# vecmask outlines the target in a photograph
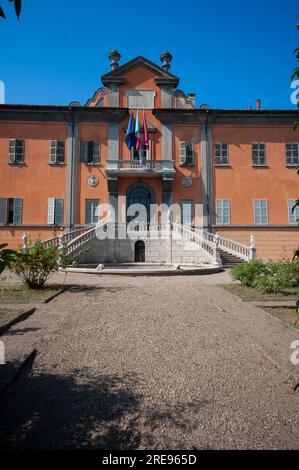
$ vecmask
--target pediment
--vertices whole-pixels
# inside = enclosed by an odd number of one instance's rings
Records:
[[[126,72],[131,70],[138,66],[141,66],[149,70],[157,76],[155,80],[158,85],[162,85],[176,87],[179,82],[179,78],[168,71],[159,66],[145,58],[141,56],[139,56],[120,66],[106,74],[101,77],[104,86],[109,86],[114,84],[118,84],[120,85],[126,83]]]

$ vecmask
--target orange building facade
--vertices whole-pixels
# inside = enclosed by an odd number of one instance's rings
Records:
[[[195,107],[195,94],[186,94],[178,89],[179,79],[170,72],[171,54],[165,53],[160,57],[163,63],[161,67],[142,57],[138,57],[123,65],[119,65],[120,56],[115,50],[109,54],[112,70],[101,77],[103,84],[84,105],[74,102],[67,106],[0,105],[0,243],[6,243],[15,248],[20,246],[23,234],[27,233],[32,240],[50,238],[57,227],[67,231],[97,223],[106,212],[101,209],[109,203],[121,221],[126,222],[125,205],[138,201],[170,207],[174,203],[182,209],[181,222],[190,222],[196,226],[248,245],[252,233],[256,238],[257,257],[274,260],[290,256],[299,245],[298,212],[292,212],[293,202],[299,197],[299,178],[295,172],[299,162],[299,132],[292,129],[299,112],[275,110],[226,110],[212,109],[205,105]],[[137,109],[140,114],[145,113],[149,132],[149,149],[142,146],[138,153],[129,150],[124,139],[131,111],[136,115]],[[163,219],[163,213],[158,212],[153,215],[157,224]],[[202,208],[199,216],[195,210],[198,205]]]

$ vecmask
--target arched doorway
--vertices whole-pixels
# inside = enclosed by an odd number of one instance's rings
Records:
[[[139,222],[143,222],[148,223],[150,222],[150,207],[153,201],[152,191],[148,187],[144,186],[136,186],[128,191],[127,198],[127,224],[133,220],[137,217]],[[128,209],[134,204],[138,204],[142,206],[140,211],[134,209],[129,216],[128,214]]]
[[[138,240],[135,244],[135,262],[145,262],[145,245],[144,241],[140,240]]]

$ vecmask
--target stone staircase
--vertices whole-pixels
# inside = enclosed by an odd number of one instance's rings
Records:
[[[125,224],[114,224],[109,219],[101,221],[98,225],[84,227],[44,241],[45,246],[53,246],[65,247],[69,256],[88,245],[90,254],[79,258],[79,263],[134,262],[134,248],[136,240],[145,240],[146,262],[169,262],[181,264],[205,263],[220,267],[229,268],[237,264],[246,262],[255,257],[255,240],[253,235],[249,246],[244,245],[216,234],[174,223],[169,224],[138,224],[131,229]],[[116,236],[111,238],[104,235],[112,228]],[[118,238],[121,228],[125,229],[126,234],[124,238]],[[153,234],[157,235],[152,240],[149,235]]]
[[[246,262],[246,261],[236,256],[226,252],[220,249],[220,255],[223,269],[224,268],[231,268],[239,264],[242,264]]]

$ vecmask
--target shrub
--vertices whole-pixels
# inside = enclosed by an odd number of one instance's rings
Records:
[[[27,251],[20,251],[15,253],[9,267],[29,288],[36,289],[43,287],[50,275],[61,267],[65,267],[71,263],[71,258],[67,256],[65,248],[61,250],[56,246],[45,247],[39,239],[29,247]]]
[[[299,285],[299,261],[292,262],[288,261],[283,261],[285,262],[269,263],[267,265],[267,271],[258,275],[255,279],[252,286],[266,293],[277,293],[282,291],[288,288],[293,287]]]
[[[266,269],[266,264],[262,261],[257,259],[253,259],[247,263],[241,264],[236,266],[232,268],[231,273],[233,279],[241,281],[242,284],[249,287],[252,287],[254,281],[257,276],[263,273]]]
[[[11,261],[16,252],[13,250],[12,250],[5,248],[9,245],[5,244],[1,244],[0,247],[0,274],[3,272],[6,267],[9,267]]]

